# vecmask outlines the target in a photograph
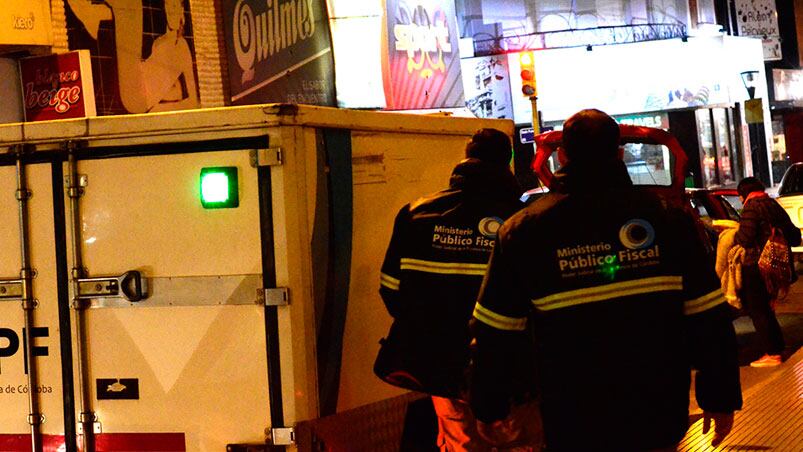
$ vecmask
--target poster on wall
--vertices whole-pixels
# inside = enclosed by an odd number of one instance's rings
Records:
[[[192,26],[188,0],[108,0],[101,2],[90,0],[65,0],[65,7],[69,48],[73,50],[88,49],[91,55],[98,115],[103,115],[181,110],[200,107]]]
[[[232,105],[241,105],[274,102],[335,106],[334,83],[334,64],[326,10],[324,0],[223,0],[222,5],[231,99]]]
[[[480,118],[513,119],[513,115],[509,74],[506,54],[464,59],[461,62],[466,107],[476,116]]]
[[[386,4],[386,16],[387,32],[382,34],[387,43],[383,48],[387,53],[383,55],[383,77],[387,108],[396,110],[409,109],[425,109],[463,107],[464,101],[454,4],[453,0],[388,0]]]
[[[769,61],[782,59],[777,12],[775,0],[735,0],[735,11],[737,19],[737,28],[739,36],[749,36],[761,38],[763,42],[764,50],[764,60]]]
[[[24,117],[26,121],[34,121],[88,117],[95,116],[96,112],[92,73],[90,65],[90,56],[88,50],[79,50],[65,53],[19,59],[19,68],[23,99]]]

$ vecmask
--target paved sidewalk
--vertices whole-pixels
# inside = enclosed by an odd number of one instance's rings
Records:
[[[800,349],[778,368],[765,369],[766,377],[748,390],[743,391],[744,401],[743,409],[736,413],[733,430],[721,445],[715,448],[709,445],[714,432],[709,431],[707,435],[702,434],[702,419],[700,415],[692,416],[693,422],[686,436],[678,448],[678,452],[707,451],[757,451],[772,450],[782,452],[793,452],[803,450],[803,349]]]

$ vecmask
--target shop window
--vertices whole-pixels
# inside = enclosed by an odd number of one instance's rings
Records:
[[[733,133],[732,124],[728,115],[728,110],[721,108],[716,108],[712,110],[714,131],[716,140],[716,154],[720,183],[727,186],[735,184],[734,158]]]
[[[739,172],[735,142],[735,133],[731,110],[722,108],[702,109],[695,111],[697,124],[703,187],[719,186],[735,186]]]
[[[666,146],[640,143],[627,143],[622,146],[623,150],[623,158],[632,181],[634,185],[650,185],[667,186],[671,185],[671,170],[672,164],[670,151]]]
[[[714,141],[712,123],[709,110],[703,109],[695,111],[696,116],[700,151],[700,160],[702,168],[702,178],[704,187],[719,185],[719,180],[716,162],[716,155],[714,145]]]
[[[717,22],[714,0],[696,0],[696,15],[695,11],[691,11],[692,15],[696,18],[696,25],[698,26],[702,24],[716,24]]]
[[[771,123],[773,136],[772,137],[772,150],[771,154],[772,158],[772,171],[773,181],[779,182],[790,165],[787,154],[783,120],[780,118],[776,119],[774,117]]]

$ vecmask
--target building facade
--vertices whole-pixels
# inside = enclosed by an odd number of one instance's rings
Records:
[[[24,88],[18,81],[17,61],[25,56],[89,49],[98,114],[123,114],[272,102],[301,103],[357,108],[420,111],[446,110],[450,114],[513,119],[525,132],[532,122],[532,103],[521,92],[518,54],[534,50],[541,127],[555,127],[576,110],[593,106],[627,122],[668,128],[685,146],[691,161],[690,181],[696,186],[731,186],[749,174],[776,185],[789,161],[803,159],[794,143],[803,136],[795,118],[802,117],[795,105],[799,63],[796,41],[785,35],[795,23],[792,5],[775,6],[775,1],[665,0],[504,1],[498,0],[376,0],[361,2],[342,0],[124,0],[109,3],[85,0],[12,0],[8,13],[18,28],[0,35],[0,89],[8,100],[0,109],[0,121],[9,122],[23,120]],[[38,37],[19,37],[29,23],[44,24]],[[528,153],[526,139],[517,139],[520,155]],[[742,73],[755,80],[751,91],[746,89]]]

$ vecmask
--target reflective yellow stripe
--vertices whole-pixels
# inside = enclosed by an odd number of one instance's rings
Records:
[[[400,280],[392,277],[384,273],[380,273],[380,285],[392,290],[399,290]]]
[[[640,294],[674,290],[682,290],[682,276],[660,276],[609,284],[582,289],[573,290],[550,295],[539,299],[532,299],[533,303],[538,310],[545,311],[616,298]]]
[[[527,319],[525,318],[508,317],[494,312],[484,307],[477,303],[473,313],[474,318],[488,325],[497,329],[513,331],[520,331],[525,329]]]
[[[684,314],[689,315],[696,314],[712,308],[727,301],[720,288],[695,299],[684,301]]]
[[[458,274],[484,276],[488,264],[482,264],[455,262],[442,262],[430,261],[408,258],[401,258],[400,265],[401,270],[411,270],[431,273],[446,274]]]

